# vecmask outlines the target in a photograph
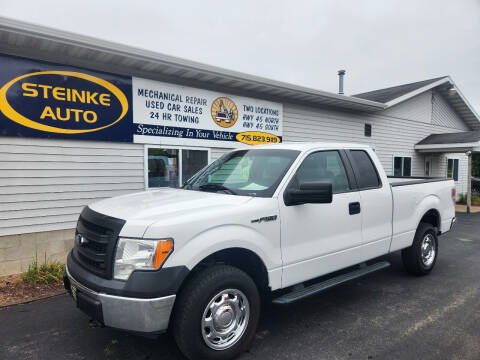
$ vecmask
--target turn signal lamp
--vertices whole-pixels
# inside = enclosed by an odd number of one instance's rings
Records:
[[[169,239],[169,240],[160,241],[158,242],[155,254],[153,268],[157,269],[161,266],[169,255],[173,250],[173,240]]]

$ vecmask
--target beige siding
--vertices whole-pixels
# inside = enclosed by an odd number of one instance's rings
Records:
[[[469,127],[465,123],[447,102],[440,93],[434,91],[433,95],[432,110],[432,124],[450,129],[450,132],[463,131],[470,131]]]
[[[419,122],[427,123],[431,123],[432,109],[432,94],[429,90],[412,98],[407,101],[399,103],[384,111],[383,115],[392,117],[396,118],[412,120]]]
[[[393,156],[412,156],[412,176],[424,176],[424,163],[423,156],[418,154],[414,149],[414,145],[431,133],[431,124],[410,120],[395,118],[383,115],[370,115],[349,114],[331,111],[319,110],[311,110],[295,106],[284,106],[284,141],[318,141],[351,142],[371,145],[375,150],[383,165],[388,175],[392,175],[393,169]],[[364,123],[372,123],[372,137],[364,137]]]
[[[0,137],[0,236],[6,235],[67,229],[74,228],[80,211],[86,205],[97,200],[144,189],[143,145],[85,141],[78,141]]]
[[[415,144],[432,133],[443,133],[455,131],[461,131],[462,123],[457,123],[457,129],[431,124],[430,121],[418,121],[419,118],[425,116],[426,104],[431,108],[431,96],[415,97],[405,103],[409,110],[403,114],[403,118],[394,116],[389,110],[374,114],[349,114],[340,112],[306,108],[290,105],[284,105],[284,141],[318,141],[351,142],[371,145],[375,150],[388,175],[393,175],[393,156],[412,156],[412,176],[425,176],[425,155],[414,150]],[[432,158],[432,176],[446,177],[445,163],[447,159],[438,154],[430,154]],[[466,157],[462,154],[456,154],[460,159],[459,180],[456,184],[458,192],[466,191],[467,182]],[[372,123],[372,137],[364,137],[364,123]],[[423,103],[417,100],[423,99]]]

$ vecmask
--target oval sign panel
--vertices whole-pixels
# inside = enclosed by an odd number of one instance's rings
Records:
[[[282,140],[277,136],[269,133],[261,132],[256,132],[243,132],[236,135],[236,140],[245,144],[252,145],[269,144],[278,143]]]
[[[0,90],[0,111],[11,120],[21,125],[44,132],[67,134],[80,134],[98,131],[110,127],[126,116],[129,107],[127,97],[118,87],[107,81],[98,77],[79,72],[67,71],[43,71],[29,73],[15,78],[4,85]]]

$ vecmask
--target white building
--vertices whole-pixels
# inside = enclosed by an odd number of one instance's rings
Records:
[[[456,180],[458,194],[467,192],[468,162],[466,151],[480,151],[480,119],[449,76],[364,93],[351,97],[302,87],[218,68],[87,37],[0,18],[0,275],[18,273],[28,265],[37,252],[39,258],[63,259],[72,245],[77,218],[83,207],[96,200],[159,186],[178,186],[197,170],[232,148],[268,141],[344,141],[370,144],[375,150],[389,175],[451,177]]]

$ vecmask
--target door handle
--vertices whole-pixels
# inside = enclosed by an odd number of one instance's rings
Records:
[[[361,207],[359,202],[351,202],[353,203],[349,203],[349,214],[352,215],[359,214],[361,211]]]

